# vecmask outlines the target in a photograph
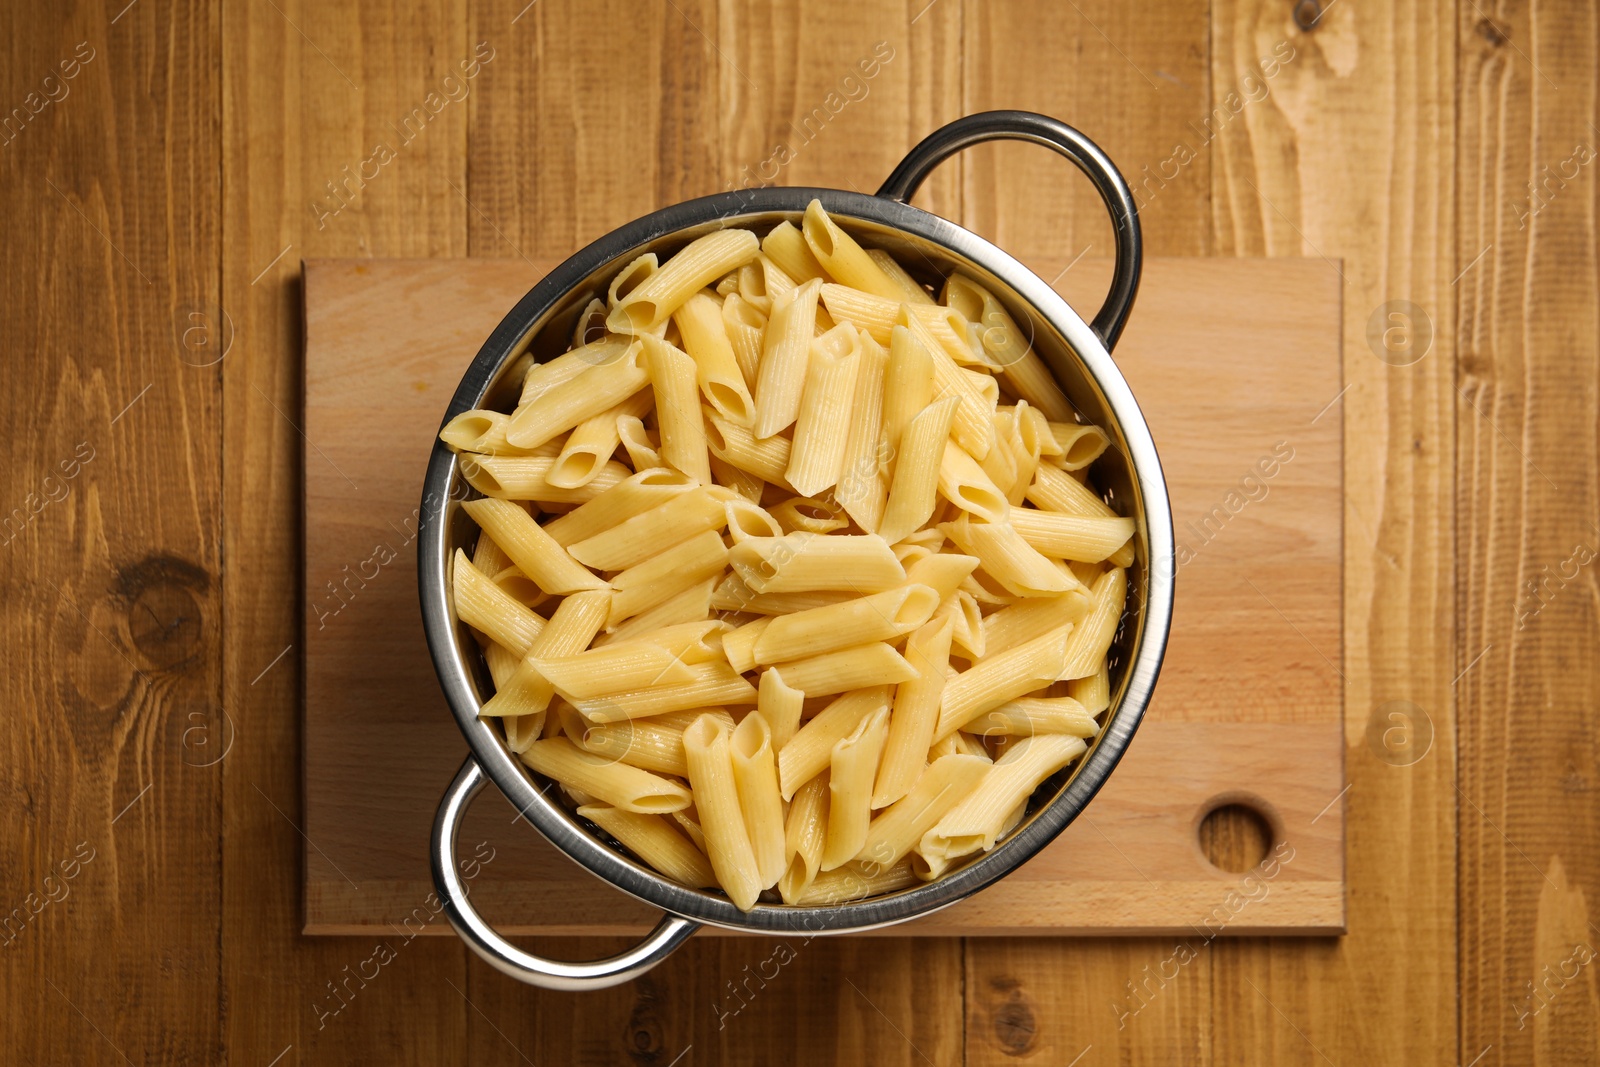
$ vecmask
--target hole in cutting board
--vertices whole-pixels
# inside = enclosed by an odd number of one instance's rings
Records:
[[[1201,819],[1197,831],[1200,850],[1210,863],[1221,870],[1234,873],[1244,873],[1257,867],[1267,856],[1275,837],[1270,821],[1262,812],[1247,803],[1235,801],[1216,806]]]

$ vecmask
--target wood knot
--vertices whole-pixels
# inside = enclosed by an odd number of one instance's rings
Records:
[[[1498,23],[1488,17],[1482,17],[1475,25],[1476,32],[1493,47],[1498,48],[1504,45],[1509,39],[1509,34],[1500,27]]]
[[[134,646],[153,667],[164,670],[176,668],[194,659],[204,643],[204,615],[198,598],[207,595],[211,586],[211,578],[205,570],[187,561],[169,555],[154,555],[119,569],[115,591],[120,602],[126,606],[129,636]]]
[[[1019,981],[1003,976],[991,979],[989,983],[997,1001],[991,1009],[991,1025],[996,1042],[1004,1054],[1014,1057],[1024,1056],[1033,1049],[1037,1036],[1037,1022],[1030,997],[1022,990]]]
[[[657,999],[652,990],[646,989],[636,998],[626,1026],[625,1044],[627,1055],[635,1062],[641,1064],[655,1064],[661,1061],[664,1048],[661,1022],[656,1010]]]

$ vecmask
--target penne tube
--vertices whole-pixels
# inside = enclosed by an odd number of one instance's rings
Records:
[[[846,589],[862,594],[882,592],[904,583],[904,571],[885,540],[874,535],[819,535],[807,533],[792,533],[780,538],[749,538],[735,545],[729,553],[729,562],[740,579],[755,593],[770,593]]]
[[[614,308],[641,284],[659,270],[659,260],[655,253],[645,253],[631,261],[614,277],[608,288],[607,296],[608,314],[610,308]]]
[[[841,695],[805,723],[777,754],[782,796],[787,800],[792,799],[797,790],[828,767],[834,745],[853,731],[859,722],[874,711],[888,708],[888,687],[876,686]]]
[[[994,404],[943,348],[914,313],[903,304],[897,322],[908,328],[928,353],[933,371],[934,393],[935,397],[956,396],[961,397],[952,422],[952,434],[963,449],[975,460],[981,460],[993,445],[992,419]]]
[[[953,623],[950,617],[946,616],[929,622],[912,634],[907,643],[905,657],[919,675],[897,685],[885,750],[873,790],[872,807],[884,807],[904,797],[923,773],[940,713],[941,702],[947,675]]]
[[[980,558],[982,569],[1012,594],[1024,597],[1056,596],[1079,589],[1080,584],[1070,573],[1058,567],[1029,544],[1009,521],[987,522],[972,521],[972,515],[963,514],[959,519],[941,526],[965,552]]]
[[[1014,413],[997,410],[993,420],[995,435],[995,444],[979,465],[1006,497],[1008,503],[1021,501],[1027,485],[1017,486],[1021,476],[1016,454],[1011,447],[1009,438],[1014,431]]]
[[[1069,422],[1052,421],[1047,425],[1060,450],[1059,464],[1064,470],[1073,471],[1085,468],[1106,451],[1109,444],[1109,436],[1100,427]]]
[[[1135,530],[1132,518],[1092,518],[1059,514],[1026,508],[1014,508],[1010,514],[1011,525],[1024,540],[1042,554],[1055,559],[1095,562],[1103,561],[1128,542]]]
[[[622,402],[648,384],[649,376],[645,366],[643,348],[636,344],[611,364],[589,366],[567,380],[550,388],[516,410],[507,429],[507,442],[520,448],[530,448],[539,445]]]
[[[1015,508],[1023,503],[1027,489],[1032,482],[1041,457],[1041,446],[1035,431],[1035,421],[1031,416],[1039,414],[1022,400],[1007,413],[1002,413],[1007,417],[1005,434],[1000,434],[997,422],[997,435],[1010,454],[1015,473],[1012,484],[1007,487],[1008,502]]]
[[[1064,661],[1066,639],[1072,627],[1068,624],[1000,654],[986,658],[948,680],[942,693],[940,718],[934,736],[939,739],[964,726],[985,712],[1056,681]]]
[[[984,618],[982,624],[985,655],[993,655],[1011,649],[1067,624],[1078,624],[1086,617],[1093,602],[1090,594],[1085,589],[1082,595],[1023,599]]]
[[[524,451],[511,447],[505,436],[510,419],[505,413],[472,408],[450,419],[440,432],[439,439],[454,451],[485,454],[517,454]]]
[[[951,449],[960,450],[948,439],[959,397],[948,397],[931,404],[918,413],[905,427],[895,460],[894,473],[880,529],[882,537],[892,545],[924,526],[932,516],[941,481],[945,453]]]
[[[844,285],[830,284],[824,285],[818,296],[835,321],[849,322],[881,344],[891,344],[893,331],[901,322],[902,308],[919,322],[922,333],[935,347],[958,363],[988,365],[988,360],[976,353],[964,335],[969,325],[950,309],[930,303],[919,303],[906,292],[887,298]]]
[[[882,405],[888,352],[870,337],[860,335],[861,348],[856,387],[835,498],[861,529],[876,534],[886,506],[887,485],[880,473],[889,455],[882,434]]]
[[[528,716],[545,712],[554,696],[554,688],[528,659],[557,657],[575,654],[586,649],[608,617],[611,594],[607,589],[578,592],[565,597],[530,644],[509,678],[503,683],[496,679],[496,694],[480,709],[480,714],[500,716]]]
[[[697,381],[701,395],[722,416],[740,425],[751,426],[754,416],[754,403],[729,338],[722,307],[716,300],[702,293],[696,293],[673,316],[682,336],[685,349],[695,364]]]
[[[903,450],[902,436],[909,423],[933,401],[933,377],[932,360],[923,344],[905,326],[895,326],[890,337],[885,376],[882,416],[882,438],[891,456],[896,459]]]
[[[709,456],[709,463],[713,478],[717,484],[730,488],[748,502],[759,505],[766,485],[763,480],[748,472],[739,470],[714,453]]]
[[[576,320],[570,338],[570,346],[575,349],[606,340],[605,319],[609,306],[606,300],[596,297],[588,302]]]
[[[757,439],[770,438],[793,423],[798,415],[811,350],[820,282],[814,279],[775,299],[773,310],[765,331],[755,393],[756,414],[752,432]]]
[[[594,479],[609,461],[620,443],[618,423],[623,416],[642,417],[651,407],[653,398],[649,390],[642,390],[620,404],[577,425],[566,439],[551,468],[544,476],[548,484],[562,488],[577,488]]]
[[[661,646],[635,640],[616,643],[561,657],[543,658],[530,655],[527,661],[533,669],[548,680],[559,694],[570,701],[587,700],[617,693],[660,686],[677,685],[692,681],[694,676],[689,665],[679,656]]]
[[[785,531],[774,517],[765,509],[747,499],[723,501],[725,523],[729,535],[735,544],[752,537],[781,537]]]
[[[933,297],[904,268],[889,252],[879,249],[867,249],[867,255],[896,285],[903,299],[910,303],[931,306],[935,304]]]
[[[839,512],[836,505],[832,505],[827,501],[812,497],[795,497],[770,506],[769,513],[780,528],[780,534],[798,532],[817,534],[827,533],[848,527],[850,520]]]
[[[1080,623],[1066,643],[1066,657],[1058,677],[1065,680],[1090,676],[1101,668],[1122,617],[1127,591],[1126,570],[1117,568],[1099,575],[1092,588],[1094,603],[1087,617]]]
[[[763,251],[757,258],[755,266],[759,268],[763,290],[769,299],[773,296],[797,288],[801,281],[810,279],[798,279],[788,273]]]
[[[543,529],[560,545],[569,546],[593,537],[694,488],[694,483],[681,472],[661,467],[640,470],[576,509],[547,523]]]
[[[708,857],[719,884],[738,908],[748,911],[755,904],[761,890],[755,853],[745,823],[739,800],[732,761],[730,729],[713,715],[701,715],[684,732],[684,745],[689,772],[688,777],[706,841]]]
[[[843,464],[860,363],[861,342],[853,327],[844,323],[812,342],[785,479],[801,496],[814,496],[837,485]]]
[[[569,593],[584,589],[607,588],[607,583],[578,563],[520,506],[509,501],[486,498],[463,502],[462,508],[506,553],[524,574],[548,593]]]
[[[646,428],[640,418],[625,415],[618,419],[617,424],[619,438],[631,465],[637,471],[666,466],[659,447],[659,436]]]
[[[933,589],[918,584],[905,586],[833,605],[775,617],[763,628],[751,650],[757,664],[782,663],[869,642],[892,641],[922,626],[939,606],[939,598]]]
[[[955,653],[977,661],[988,653],[982,629],[982,616],[977,601],[969,592],[959,589],[941,604],[939,614],[950,616],[953,624],[952,635]]]
[[[975,755],[951,754],[932,762],[905,794],[872,820],[857,855],[857,864],[868,872],[892,867],[906,857],[938,822],[970,794],[991,768],[990,761]]]
[[[783,221],[773,228],[761,242],[762,252],[790,278],[798,283],[825,278],[823,269],[811,251],[801,231],[788,221]]]
[[[665,323],[677,308],[710,283],[751,261],[759,249],[759,243],[754,234],[747,230],[729,228],[712,232],[694,240],[669,258],[666,264],[643,279],[630,291],[617,300],[606,320],[607,328],[618,334],[641,333]]]
[[[752,474],[769,483],[786,486],[785,475],[790,459],[791,443],[787,438],[775,436],[760,440],[756,439],[750,430],[712,413],[706,430],[707,442],[712,454],[734,467]]]
[[[945,441],[938,469],[938,490],[941,497],[960,509],[991,523],[1003,523],[1011,510],[1006,495],[991,479],[976,460],[954,441]]]
[[[723,647],[725,657],[732,668],[741,674],[756,668],[755,646],[761,635],[774,619],[770,617],[762,617],[737,628],[724,636]]]
[[[714,575],[689,584],[657,605],[635,615],[611,628],[606,637],[617,640],[630,639],[657,629],[706,619],[710,612],[710,598],[717,579]]]
[[[704,485],[711,482],[705,433],[696,378],[696,364],[687,354],[665,341],[646,335],[642,339],[655,400],[655,406],[661,437],[661,456],[668,464]]]
[[[692,665],[688,668],[693,679],[686,683],[654,687],[573,702],[575,709],[592,722],[607,723],[636,718],[647,718],[695,708],[732,705],[752,705],[756,703],[756,689],[725,664],[712,662]]]
[[[614,365],[628,354],[629,344],[626,339],[610,338],[586,345],[542,363],[536,363],[531,366],[524,378],[518,406],[527,404],[592,367]]]
[[[782,875],[787,862],[783,803],[780,793],[770,726],[758,708],[744,716],[729,738],[733,772],[741,811],[756,860],[759,884],[764,888],[774,886]]]
[[[581,747],[592,754],[663,774],[687,776],[687,768],[682,740],[683,730],[701,714],[714,714],[725,720],[730,730],[734,727],[734,719],[722,708],[697,709],[650,718],[587,726],[582,733]]]
[[[520,756],[524,763],[537,772],[623,810],[645,814],[659,814],[687,807],[691,799],[689,790],[677,782],[622,763],[611,762],[584,751],[563,737],[535,741]]]
[[[828,775],[824,773],[811,779],[797,790],[787,816],[785,832],[786,868],[777,885],[780,895],[787,904],[796,905],[817,876],[826,839],[828,784]]]
[[[953,553],[938,552],[906,566],[907,584],[923,584],[933,589],[942,602],[958,590],[963,580],[969,576],[981,562],[977,557]]]
[[[917,848],[926,858],[947,863],[957,858],[993,848],[1001,832],[1018,805],[1023,804],[1042,782],[1085,752],[1087,747],[1080,738],[1057,734],[1025,738],[1009,748],[1003,757],[990,766],[976,787],[958,804],[925,833]]]
[[[1110,686],[1107,665],[1103,661],[1094,673],[1083,677],[1069,680],[1066,684],[1068,696],[1078,701],[1090,715],[1097,715],[1107,710],[1110,705]]]
[[[490,536],[480,530],[471,559],[474,566],[491,578],[495,578],[508,569],[515,569],[511,560]]]
[[[766,314],[748,304],[737,294],[732,294],[723,301],[721,312],[725,331],[747,390],[752,396],[757,382],[767,318]]]
[[[751,613],[765,615],[781,615],[842,602],[854,597],[852,592],[822,590],[791,593],[755,593],[736,575],[730,574],[721,581],[711,595],[710,608],[714,611]]]
[[[596,648],[611,647],[629,642],[648,644],[664,649],[687,664],[724,660],[723,636],[732,627],[720,620],[702,618],[636,631],[631,637],[618,638],[615,633],[601,636],[595,643]]]
[[[1088,518],[1116,518],[1116,513],[1087,487],[1059,469],[1048,465],[1042,465],[1036,470],[1034,482],[1028,487],[1026,498],[1041,510]]]
[[[1099,727],[1094,715],[1074,698],[1064,697],[1023,697],[1007,702],[969,722],[963,730],[987,738],[992,736],[1027,737],[1036,734],[1063,734],[1089,739],[1098,733]]]
[[[834,222],[816,199],[807,206],[801,227],[805,242],[818,264],[836,282],[882,297],[899,301],[906,299],[898,284],[879,267],[858,243]]]
[[[820,870],[827,871],[840,867],[858,854],[866,840],[870,826],[872,787],[887,730],[888,711],[879,707],[859,721],[852,731],[834,745],[830,755],[828,822]]]
[[[638,564],[701,533],[723,529],[727,519],[725,501],[701,486],[688,492],[674,494],[663,503],[628,518],[616,525],[593,536],[569,545],[567,551],[580,563],[597,570],[623,570]]]
[[[583,504],[621,483],[628,475],[627,469],[618,463],[606,462],[581,486],[566,488],[548,483],[547,477],[557,463],[557,456],[493,456],[462,453],[460,469],[470,485],[486,496],[520,501],[537,500],[546,503],[564,503]]]
[[[703,855],[707,854],[708,848],[703,830],[700,826],[695,809],[691,808],[669,813],[667,816],[677,827]]]
[[[765,313],[769,313],[771,308],[771,297],[767,289],[765,272],[762,266],[762,260],[766,258],[758,253],[757,260],[740,268],[733,278],[733,282],[725,296],[737,292],[748,303]]]
[[[610,586],[615,590],[607,627],[613,627],[627,618],[659,605],[687,588],[721,572],[727,561],[728,552],[716,530],[708,530],[614,575]]]
[[[452,588],[456,614],[458,618],[520,658],[545,626],[544,620],[504,591],[472,564],[463,551],[458,549],[453,557]]]
[[[874,642],[828,652],[802,659],[787,661],[784,665],[785,680],[811,697],[824,696],[873,686],[897,684],[915,676],[916,670],[887,643]]]
[[[809,887],[799,895],[797,903],[802,906],[830,906],[884,894],[916,885],[919,880],[910,860],[869,875],[853,865],[818,874]]]
[[[970,321],[978,325],[980,341],[994,364],[999,366],[1015,393],[1056,421],[1071,419],[1071,411],[1055,379],[1038,355],[1031,350],[1031,333],[1024,332],[989,291],[966,276],[955,274],[948,279],[943,296],[945,303],[959,311]]]
[[[804,692],[789,685],[783,678],[779,668],[770,668],[762,672],[758,685],[757,710],[761,712],[771,729],[773,750],[778,753],[798,731],[805,697]]]
[[[717,879],[707,858],[663,816],[634,813],[604,804],[590,804],[578,807],[577,814],[589,820],[667,878],[692,887],[716,887]]]

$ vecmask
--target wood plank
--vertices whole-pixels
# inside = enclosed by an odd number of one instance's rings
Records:
[[[0,82],[6,107],[0,154],[0,232],[4,233],[6,383],[0,413],[9,448],[0,481],[0,586],[5,589],[6,794],[4,940],[0,984],[8,1008],[0,1039],[15,1062],[125,1063],[127,1056],[193,1063],[215,1061],[223,1044],[216,926],[221,905],[221,785],[215,770],[201,769],[193,727],[215,725],[221,685],[220,387],[215,374],[186,364],[175,345],[174,321],[189,300],[215,297],[218,285],[217,63],[204,44],[218,31],[215,6],[183,1],[112,18],[103,10],[13,9],[0,17]]]
[[[465,191],[465,106],[449,97],[477,90],[479,78],[464,78],[459,63],[473,59],[461,3],[446,0],[396,11],[371,4],[353,10],[278,0],[270,4],[230,2],[225,13],[224,86],[226,200],[222,300],[236,343],[222,367],[226,393],[226,556],[232,562],[225,588],[227,635],[225,702],[239,741],[219,768],[226,781],[226,835],[218,838],[224,866],[223,979],[227,990],[226,1044],[237,1055],[265,1063],[352,1062],[375,1058],[447,1064],[464,1062],[469,1008],[451,987],[466,988],[465,948],[453,940],[419,939],[392,929],[357,943],[308,940],[299,935],[298,871],[325,862],[317,847],[323,835],[301,803],[299,697],[308,626],[302,620],[297,522],[304,470],[337,462],[300,431],[299,260],[306,255],[369,253],[434,255],[466,252]],[[423,890],[409,904],[431,918]]]
[[[1230,0],[1212,6],[1212,105],[1279,41],[1290,40],[1296,55],[1269,83],[1270,96],[1246,108],[1213,142],[1211,207],[1218,253],[1322,256],[1343,277],[1345,396],[1325,417],[1343,419],[1346,490],[1344,674],[1351,874],[1350,937],[1328,947],[1265,941],[1221,944],[1214,955],[1209,1062],[1456,1064],[1469,1063],[1482,1049],[1456,1046],[1454,702],[1451,682],[1465,664],[1455,639],[1452,487],[1455,241],[1452,226],[1455,96],[1453,4],[1412,2],[1375,9],[1331,4],[1313,32],[1294,29],[1285,5],[1265,0]],[[1400,299],[1427,308],[1433,331],[1432,352],[1410,366],[1405,351],[1378,358],[1366,337],[1383,304]],[[1404,728],[1431,728],[1432,748],[1405,748]],[[1414,723],[1386,718],[1399,700],[1418,706]]]
[[[981,3],[965,2],[964,112],[1016,106],[1060,117],[1099,143],[1135,185],[1172,155],[1175,142],[1206,117],[1210,90],[1207,9],[1196,2],[1131,5],[1102,0],[1045,6],[1019,2]],[[1020,939],[968,943],[966,1061],[973,1064],[1005,1063],[1029,1054],[1065,1064],[1093,1045],[1086,1060],[1161,1065],[1195,1062],[1209,1028],[1204,1014],[1183,1009],[1209,1002],[1210,975],[1203,966],[1186,967],[1182,991],[1123,1027],[1107,1006],[1143,975],[1143,967],[1173,954],[1171,939],[1093,947]],[[961,222],[1039,267],[1046,258],[1068,265],[1074,256],[1106,256],[1112,233],[1104,208],[1087,182],[1067,162],[1033,146],[1001,144],[964,153],[966,197]],[[1147,255],[1202,256],[1212,251],[1208,213],[1210,156],[1202,151],[1169,182],[1138,191]],[[1130,321],[1130,333],[1148,320],[1148,288]],[[1076,299],[1090,315],[1105,287],[1101,286]],[[1057,1004],[1090,1005],[1090,1011],[1061,1014]],[[1085,260],[1058,280],[1069,286]]]
[[[1233,887],[1200,859],[1194,828],[1206,811],[1245,789],[1298,854],[1287,877],[1228,931],[1331,931],[1343,926],[1340,812],[1324,811],[1340,791],[1339,680],[1327,658],[1339,644],[1338,426],[1307,422],[1339,388],[1335,367],[1336,286],[1320,262],[1156,259],[1149,264],[1144,316],[1130,327],[1119,358],[1159,439],[1185,554],[1169,655],[1147,725],[1093,812],[1039,858],[977,898],[895,931],[922,934],[1183,932],[1200,923]],[[519,260],[318,260],[307,266],[306,433],[341,465],[306,470],[306,555],[308,606],[306,753],[308,831],[321,850],[307,869],[307,930],[318,933],[364,933],[397,921],[427,892],[426,843],[438,794],[465,749],[439,699],[415,607],[411,544],[416,480],[432,447],[432,432],[471,352],[539,273]],[[641,933],[656,921],[648,908],[604,886],[530,836],[503,799],[477,804],[463,833],[501,857],[475,897],[511,933]],[[1070,274],[1070,298],[1102,292],[1108,263],[1087,260]],[[1285,613],[1232,609],[1248,580]],[[1241,395],[1253,396],[1248,413],[1193,398]],[[1255,500],[1213,512],[1244,484]],[[408,338],[398,354],[386,338],[393,333]],[[1295,350],[1297,361],[1261,356]],[[1233,650],[1222,666],[1216,648]]]
[[[1461,1060],[1491,1048],[1483,1063],[1557,1064],[1600,1061],[1600,1007],[1589,972],[1596,942],[1594,903],[1600,896],[1600,819],[1582,783],[1595,779],[1600,662],[1593,562],[1600,545],[1597,509],[1597,361],[1595,209],[1596,15],[1592,8],[1558,12],[1541,5],[1494,4],[1460,9],[1460,219],[1451,277],[1457,276],[1462,355],[1453,408],[1457,439],[1459,639],[1454,666],[1461,746],[1459,819]]]

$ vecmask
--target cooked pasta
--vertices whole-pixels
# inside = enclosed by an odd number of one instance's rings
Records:
[[[459,506],[482,532],[450,561],[454,613],[479,642],[492,686],[479,709],[530,769],[562,786],[552,794],[604,839],[675,882],[725,895],[744,911],[763,903],[808,907],[884,894],[940,876],[997,845],[1029,816],[1037,789],[1088,751],[1115,702],[1111,653],[1126,608],[1140,531],[1092,489],[1094,465],[1113,439],[1079,417],[1001,299],[969,277],[926,278],[867,246],[817,204],[761,235],[732,226],[701,236],[670,256],[642,255],[625,264],[577,319],[568,352],[529,367],[512,410],[471,409],[450,418],[439,434],[477,495]]]

